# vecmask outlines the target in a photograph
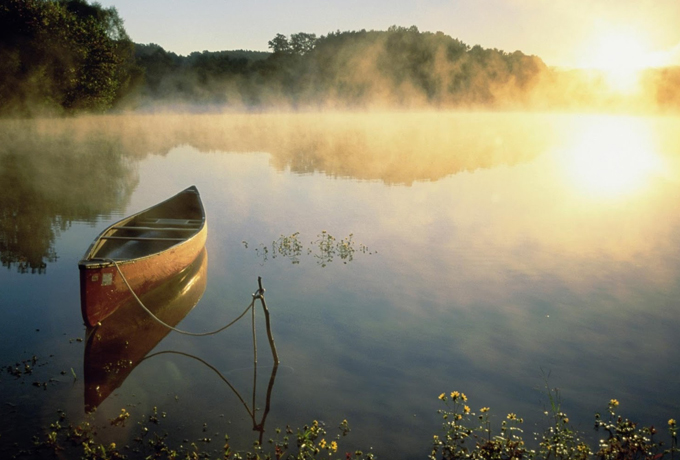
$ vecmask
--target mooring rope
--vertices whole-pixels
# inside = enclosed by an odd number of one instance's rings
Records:
[[[260,286],[258,290],[252,296],[252,301],[244,311],[235,319],[226,325],[214,331],[200,333],[185,331],[172,326],[164,322],[148,309],[134,291],[122,271],[117,261],[110,259],[105,259],[109,262],[113,263],[117,270],[121,278],[137,302],[151,317],[153,319],[165,327],[181,334],[192,336],[205,336],[214,335],[227,329],[238,321],[252,308],[254,313],[254,305],[256,300],[259,299],[264,303],[264,289]]]

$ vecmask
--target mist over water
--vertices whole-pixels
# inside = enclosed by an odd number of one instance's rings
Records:
[[[415,27],[392,26],[386,31],[339,31],[319,37],[301,32],[287,37],[278,33],[269,44],[274,53],[268,55],[240,52],[195,52],[188,56],[178,56],[157,45],[138,45],[137,58],[147,77],[139,91],[126,99],[121,107],[149,111],[173,111],[318,110],[402,111],[407,110],[507,110],[624,114],[646,114],[677,113],[680,97],[677,90],[680,74],[677,67],[638,67],[633,55],[623,67],[558,68],[549,66],[538,56],[524,54],[521,50],[486,49],[478,45],[470,46],[459,39],[440,32],[421,32]]]
[[[235,317],[249,301],[259,275],[264,280],[282,367],[276,376],[266,428],[305,425],[317,418],[334,427],[346,417],[353,429],[345,448],[372,449],[380,458],[424,458],[440,427],[438,394],[454,390],[465,391],[474,411],[489,405],[499,421],[510,411],[525,417],[525,433],[543,427],[543,371],[551,372],[551,384],[562,388],[564,409],[578,428],[591,435],[592,416],[612,398],[620,399],[623,414],[643,424],[660,424],[679,413],[676,302],[680,288],[679,220],[674,211],[680,191],[680,121],[674,117],[653,117],[475,112],[411,112],[166,114],[107,115],[71,119],[0,120],[0,253],[2,257],[0,319],[0,364],[3,368],[35,355],[46,364],[30,376],[0,378],[0,388],[13,409],[0,422],[2,433],[30,442],[30,434],[54,421],[59,408],[75,420],[84,417],[84,344],[72,339],[85,335],[80,316],[77,263],[94,237],[113,221],[151,205],[194,183],[202,193],[209,221],[205,294],[179,326],[188,330],[208,330]],[[119,430],[108,423],[125,406],[134,416],[149,415],[154,406],[169,413],[162,426],[179,439],[199,439],[205,422],[215,440],[225,432],[247,449],[257,435],[240,403],[210,370],[181,355],[159,355],[139,364],[97,410],[95,422],[109,427],[101,432],[102,442],[130,443],[134,426]],[[226,374],[245,395],[252,387],[252,345],[248,323],[224,334],[199,341],[170,333],[152,350],[190,352]],[[345,264],[339,257],[322,267],[313,253],[302,251],[294,264],[286,257],[263,259],[255,250],[294,233],[304,247],[316,250],[323,230],[340,240],[349,236],[370,250]],[[269,356],[261,343],[258,406],[267,391]],[[31,384],[55,378],[44,389]]]

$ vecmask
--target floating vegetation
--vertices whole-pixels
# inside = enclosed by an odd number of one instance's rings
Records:
[[[340,442],[351,431],[348,422],[344,420],[339,424],[337,435],[330,435],[322,422],[314,421],[310,424],[295,430],[287,426],[285,430],[276,429],[275,436],[262,443],[256,441],[251,449],[244,451],[234,449],[228,435],[223,436],[225,441],[212,444],[213,439],[205,436],[194,439],[174,439],[155,425],[159,425],[158,409],[154,406],[152,415],[147,419],[152,425],[147,424],[143,419],[137,422],[131,443],[123,445],[115,442],[102,443],[97,441],[99,431],[92,419],[92,414],[78,424],[68,420],[66,414],[60,410],[56,421],[50,424],[43,434],[34,436],[31,449],[16,450],[17,456],[34,458],[38,457],[53,458],[56,454],[61,458],[79,458],[87,460],[138,459],[223,459],[246,460],[303,459],[307,460],[339,458],[358,460],[371,460],[375,458],[373,454],[360,451],[343,452]],[[121,409],[120,419],[127,419],[131,416],[125,409]],[[111,426],[122,428],[124,424],[111,422]]]
[[[38,362],[38,358],[34,355],[29,359],[17,362],[12,365],[9,365],[5,368],[7,372],[15,377],[20,378],[25,375],[33,374],[33,369]]]
[[[40,360],[37,356],[33,355],[31,358],[16,362],[12,364],[3,366],[6,372],[22,382],[24,378],[31,378],[32,380],[31,385],[38,388],[47,389],[49,384],[54,384],[59,382],[58,378],[46,377],[45,374],[49,374],[49,371],[36,372],[38,368],[46,366],[48,362],[44,360]],[[66,375],[66,371],[62,371],[62,375]]]
[[[378,251],[370,251],[366,245],[354,242],[354,236],[351,232],[347,237],[338,239],[325,230],[316,235],[316,239],[310,242],[307,248],[301,240],[300,232],[296,232],[288,236],[282,235],[269,245],[261,243],[254,248],[257,257],[263,262],[280,257],[290,260],[293,265],[300,264],[302,256],[313,257],[321,267],[325,267],[335,259],[340,259],[344,265],[354,260],[355,255],[360,254],[372,255]],[[245,249],[249,249],[249,243],[242,240]]]
[[[270,438],[256,440],[249,447],[237,449],[227,434],[216,432],[208,437],[208,423],[203,423],[201,432],[181,437],[167,434],[166,413],[154,405],[150,413],[129,412],[125,407],[113,418],[97,423],[93,412],[72,421],[63,410],[57,410],[54,422],[36,429],[36,434],[29,433],[24,442],[17,442],[0,448],[3,458],[78,458],[88,460],[140,459],[307,460],[375,460],[373,452],[345,449],[344,439],[351,431],[346,419],[341,422],[336,433],[331,433],[323,422],[316,421],[297,429],[290,428],[272,430]],[[675,419],[668,419],[664,429],[639,425],[619,414],[619,400],[611,399],[601,413],[595,414],[595,430],[601,435],[596,446],[589,445],[581,432],[574,429],[568,416],[562,410],[558,390],[546,387],[550,404],[545,413],[548,422],[542,432],[525,433],[523,418],[514,413],[494,417],[489,407],[476,408],[464,393],[457,391],[441,394],[438,398],[445,406],[437,412],[443,417],[442,431],[431,438],[430,460],[597,460],[661,460],[679,458],[678,425]],[[37,356],[5,368],[13,375],[19,369],[23,377],[26,369],[39,364]],[[18,409],[14,404],[8,403],[11,408]],[[0,433],[0,439],[5,440],[4,433]],[[109,434],[100,437],[105,429]],[[120,437],[114,433],[120,429]]]
[[[119,415],[114,418],[109,420],[110,424],[113,426],[125,426],[125,422],[130,416],[129,412],[127,412],[127,410],[123,408],[120,413]]]
[[[487,406],[474,411],[465,394],[457,391],[438,396],[446,407],[438,411],[443,417],[443,433],[433,436],[429,460],[585,460],[589,459],[608,460],[659,460],[676,458],[680,452],[677,440],[677,423],[675,419],[668,420],[667,429],[671,442],[666,444],[656,439],[657,428],[639,426],[618,413],[619,402],[612,398],[603,414],[595,414],[595,430],[604,434],[594,450],[582,438],[581,434],[573,428],[567,415],[561,411],[557,390],[550,390],[551,409],[545,412],[549,421],[547,429],[529,436],[523,430],[524,419],[513,412],[501,417],[500,426],[492,422],[491,411]],[[276,429],[268,440],[262,442],[256,441],[246,450],[235,449],[228,435],[224,435],[223,440],[200,435],[190,438],[177,438],[169,435],[162,427],[165,414],[154,407],[151,416],[142,415],[133,426],[132,442],[127,444],[112,442],[103,443],[99,441],[98,430],[91,414],[77,424],[69,421],[63,411],[57,411],[57,420],[44,429],[42,434],[34,436],[32,446],[27,449],[17,449],[16,455],[29,458],[52,458],[56,453],[62,458],[101,459],[218,459],[251,460],[318,460],[322,459],[375,460],[374,453],[359,450],[349,451],[343,449],[343,439],[351,432],[348,421],[342,420],[336,434],[330,434],[324,423],[317,421],[299,428]],[[120,416],[110,422],[112,429],[123,429],[125,420],[132,417],[125,409],[121,409]]]

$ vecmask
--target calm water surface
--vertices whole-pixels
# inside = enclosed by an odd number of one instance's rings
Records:
[[[466,392],[473,412],[489,405],[497,423],[511,411],[524,417],[526,434],[544,428],[545,377],[562,392],[563,407],[576,427],[592,437],[593,414],[615,397],[624,415],[645,424],[664,425],[669,418],[680,416],[680,316],[677,309],[680,296],[680,119],[617,116],[418,113],[414,114],[158,115],[43,121],[3,121],[0,127],[0,278],[1,452],[14,450],[57,419],[59,409],[75,422],[91,417],[101,442],[132,443],[138,424],[112,428],[108,422],[126,408],[137,422],[157,408],[167,414],[158,425],[180,443],[210,437],[216,441],[206,448],[219,450],[225,432],[243,449],[259,438],[248,410],[260,421],[271,385],[264,440],[286,424],[297,427],[319,419],[327,424],[332,437],[343,418],[354,428],[340,449],[371,448],[380,458],[424,458],[440,426],[438,394],[455,390]],[[97,234],[110,223],[153,204],[194,183],[201,191],[209,221],[205,290],[200,301],[179,324],[186,331],[208,331],[228,322],[244,310],[262,275],[281,364],[274,376],[261,313],[258,309],[258,366],[255,380],[250,316],[220,335],[202,338],[167,333],[89,417],[85,414],[86,331],[81,318],[77,262]],[[240,393],[240,400],[215,369]],[[19,362],[22,373],[9,372]]]

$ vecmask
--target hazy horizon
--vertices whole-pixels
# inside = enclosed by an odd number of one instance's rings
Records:
[[[300,32],[313,33],[318,36],[341,30],[384,30],[393,25],[408,27],[414,25],[423,31],[441,32],[470,44],[539,56],[550,66],[577,68],[597,66],[602,54],[616,48],[617,42],[641,66],[680,65],[680,31],[675,26],[680,20],[680,3],[671,0],[619,1],[615,6],[603,0],[592,0],[579,2],[527,0],[489,0],[482,2],[467,0],[455,2],[432,0],[394,4],[382,1],[367,3],[333,1],[318,5],[300,0],[289,0],[272,4],[257,1],[244,4],[235,4],[206,0],[168,7],[167,3],[151,0],[142,3],[125,0],[102,0],[103,7],[115,7],[125,22],[126,29],[133,40],[139,43],[155,43],[167,50],[184,56],[196,51],[244,50],[268,51],[267,43],[277,32],[286,35]],[[611,67],[615,62],[600,62],[603,67]]]

